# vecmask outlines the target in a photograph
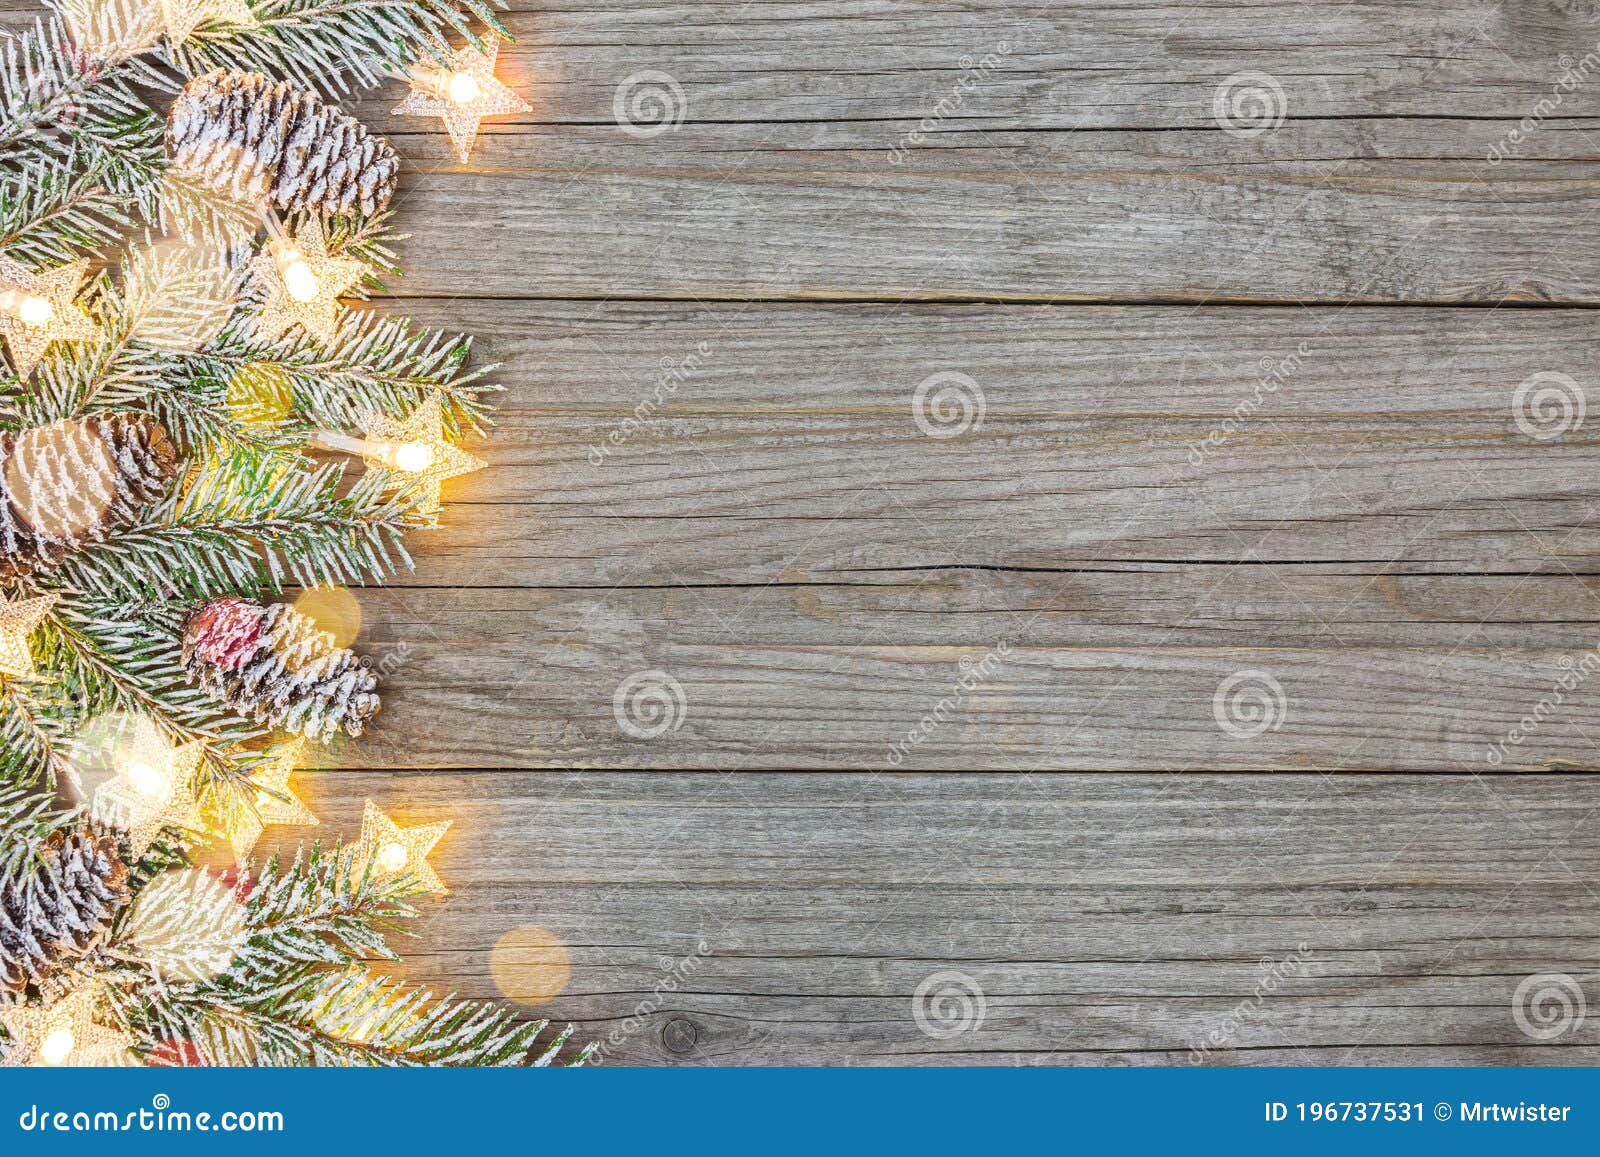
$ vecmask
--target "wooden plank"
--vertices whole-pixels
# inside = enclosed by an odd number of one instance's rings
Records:
[[[1594,301],[1595,240],[1577,225],[1595,205],[1592,132],[1600,101],[1581,77],[1594,66],[1595,33],[1583,12],[1507,13],[1494,4],[1414,6],[1056,5],[736,4],[668,9],[643,4],[514,13],[522,44],[506,50],[504,72],[535,101],[532,114],[489,127],[470,165],[458,165],[439,133],[415,139],[420,121],[386,121],[382,100],[361,110],[399,134],[413,168],[400,220],[414,235],[409,293],[688,298],[929,298],[1397,301]],[[1235,135],[1220,130],[1218,92],[1263,100],[1275,132]],[[630,135],[615,120],[631,97],[681,126],[656,134]]]
[[[455,514],[403,586],[364,594],[366,647],[387,671],[386,711],[370,741],[324,755],[352,770],[301,778],[328,831],[352,831],[369,794],[405,820],[456,819],[435,860],[456,892],[425,916],[406,974],[450,991],[495,996],[490,949],[513,926],[539,923],[568,947],[572,981],[543,1011],[606,1043],[611,1063],[1184,1063],[1354,1063],[1595,1063],[1595,1023],[1540,1045],[1517,1028],[1513,994],[1531,973],[1593,981],[1596,776],[1386,775],[1600,767],[1589,675],[1596,639],[1593,425],[1541,442],[1516,423],[1514,392],[1534,373],[1566,374],[1583,390],[1597,353],[1591,311],[1198,308],[1194,302],[1595,303],[1595,86],[1560,83],[1597,45],[1582,6],[1060,3],[724,2],[670,8],[613,0],[551,11],[518,2],[501,72],[535,100],[530,115],[488,125],[470,166],[457,165],[430,124],[388,117],[393,91],[350,103],[407,155],[401,308],[482,335],[513,387],[487,472],[454,484]],[[930,374],[956,372],[983,392],[984,422],[947,440],[918,429],[911,393]],[[1223,132],[1213,104],[1225,77],[1263,71],[1282,90],[1280,126],[1255,137]],[[917,988],[952,970],[983,991],[982,1025],[946,1037],[918,1027]],[[618,684],[653,671],[677,681],[676,725],[649,739],[617,721]],[[643,71],[669,74],[683,125],[652,137],[622,131],[613,109]],[[1217,718],[1217,688],[1244,672],[1267,694]],[[1145,769],[1147,774],[963,775],[970,769]],[[1034,308],[1021,302],[1183,302],[1186,308]],[[1212,775],[1216,768],[1370,770],[1368,775]],[[527,771],[569,766],[718,769],[718,774]],[[857,774],[726,774],[728,768],[849,768]],[[1252,736],[1253,704],[1277,724]]]
[[[526,47],[507,50],[504,74],[536,103],[529,117],[490,125],[469,166],[457,163],[436,123],[387,117],[397,86],[352,107],[396,138],[409,163],[397,224],[414,236],[403,250],[407,293],[571,297],[1104,300],[1594,301],[1600,238],[1580,224],[1596,204],[1593,134],[1600,98],[1580,79],[1598,65],[1594,30],[1581,10],[1507,14],[1496,4],[1319,8],[1115,4],[1013,9],[1005,4],[742,4],[663,8],[637,4],[515,13]],[[1215,97],[1237,73],[1267,73],[1272,82],[1244,81],[1265,95],[1274,131],[1236,136],[1219,128]],[[639,74],[661,75],[675,129],[646,136],[619,128],[613,106],[636,92]],[[13,24],[34,12],[8,2]]]
[[[506,18],[518,41],[501,49],[500,73],[527,95],[535,108],[509,124],[611,124],[618,86],[645,69],[668,73],[681,87],[684,119],[689,123],[734,122],[919,121],[941,107],[949,119],[1072,129],[1214,124],[1213,97],[1220,80],[1242,69],[1268,72],[1280,83],[1289,116],[1476,115],[1519,119],[1597,44],[1589,13],[1560,7],[1509,9],[1491,0],[1406,5],[1270,3],[1246,7],[1215,0],[1195,4],[1114,2],[1004,3],[999,0],[933,0],[910,9],[887,0],[663,4],[656,0],[610,0],[551,6],[514,0]],[[1578,85],[1552,110],[1562,118],[1600,115],[1600,99]],[[397,128],[418,122],[385,119],[390,101],[374,99],[361,105],[363,119]]]
[[[413,238],[402,247],[407,293],[536,297],[980,299],[1064,301],[1594,301],[1600,239],[1579,224],[1596,203],[1597,185],[1586,132],[1569,124],[1548,123],[1519,155],[1496,166],[1484,159],[1507,128],[1497,121],[1289,121],[1271,135],[1243,141],[1214,131],[1035,132],[984,127],[944,133],[895,164],[885,158],[900,134],[873,123],[692,125],[644,140],[613,127],[540,127],[483,141],[470,171],[413,167],[396,222]]]
[[[1596,441],[1576,413],[1600,347],[1588,311],[1130,309],[551,303],[416,302],[419,319],[479,332],[514,385],[487,453],[495,467],[451,485],[461,511],[433,541],[420,580],[430,585],[644,585],[852,579],[875,570],[953,566],[1077,568],[1165,562],[1340,563],[1346,572],[1584,572],[1600,549],[1586,518],[1595,493]],[[920,382],[952,372],[932,387],[953,386],[951,420],[913,401]],[[1536,373],[1559,374],[1546,410],[1517,390]]]
[[[529,125],[612,125],[618,88],[640,71],[666,72],[680,85],[686,123],[902,121],[907,129],[927,116],[1039,128],[1215,127],[1215,90],[1226,77],[1246,69],[1268,73],[1281,85],[1286,117],[1474,116],[1518,121],[1555,94],[1563,76],[1578,71],[1597,39],[1589,13],[1571,6],[1506,6],[1491,0],[1445,3],[1304,5],[1284,0],[1245,7],[1219,0],[1184,3],[1090,0],[1020,3],[997,0],[930,0],[911,10],[890,0],[721,0],[667,5],[657,0],[585,0],[560,6],[512,0],[503,16],[518,39],[500,48],[499,74],[534,103],[530,113],[485,124],[486,135],[517,132]],[[381,132],[417,131],[427,123],[388,115],[397,100],[391,89],[346,97],[343,105]],[[1600,98],[1580,83],[1542,115],[1563,121],[1600,115]],[[2,0],[0,27],[23,28],[47,12],[35,0]],[[428,159],[444,164],[450,154],[441,132]]]
[[[1292,585],[1252,568],[1227,572],[1015,576],[962,572],[921,585],[789,584],[768,588],[542,592],[516,590],[365,592],[365,650],[388,671],[385,714],[370,734],[339,757],[351,766],[933,769],[1138,769],[1541,770],[1600,767],[1600,705],[1585,684],[1597,668],[1596,591],[1590,580],[1314,579]],[[647,704],[617,706],[628,686],[647,689]]]
[[[446,529],[427,539],[413,589],[366,593],[366,647],[388,671],[387,712],[369,740],[339,757],[368,766],[1044,769],[1561,769],[1597,767],[1595,700],[1583,690],[1596,641],[1595,441],[1584,424],[1543,442],[1518,425],[1514,396],[1537,366],[1581,384],[1599,349],[1588,311],[1013,308],[542,303],[418,302],[427,320],[483,332],[518,386],[488,451],[496,467],[460,482]],[[956,438],[929,437],[917,426],[910,396],[920,378],[954,369],[985,395],[984,420]],[[670,675],[684,698],[680,725],[646,741],[619,725],[613,696],[628,679],[651,671]],[[1250,737],[1217,723],[1217,692],[1232,675],[1256,671],[1280,726]]]
[[[1543,1044],[1520,1032],[1511,1008],[1519,983],[1530,973],[1564,973],[1588,985],[1600,968],[1589,882],[1600,868],[1600,837],[1589,816],[1600,803],[1600,777],[1540,777],[1064,776],[474,774],[343,773],[300,776],[327,828],[352,830],[368,794],[407,820],[455,819],[432,859],[454,891],[429,907],[404,966],[408,977],[473,996],[495,996],[489,951],[514,926],[541,925],[566,947],[572,970],[564,993],[530,1012],[577,1024],[581,1036],[606,1042],[610,1063],[824,1064],[837,1063],[1187,1063],[1204,1043],[1206,1063],[1573,1064],[1600,1061],[1600,1034],[1593,1021]],[[968,975],[985,997],[982,1025],[938,1039],[921,1032],[912,1011],[918,985],[937,972]]]
[[[1594,254],[1574,224],[1593,202],[1590,131],[1600,106],[1582,84],[1562,84],[1595,50],[1593,30],[1580,12],[1508,15],[1495,5],[1297,7],[1090,5],[761,5],[722,4],[663,12],[654,5],[515,14],[524,44],[507,50],[505,73],[533,95],[535,112],[490,129],[470,167],[455,165],[441,139],[426,142],[403,219],[495,222],[463,241],[416,228],[423,271],[410,292],[666,297],[989,296],[1042,299],[1593,300]],[[1246,82],[1285,123],[1268,136],[1219,132],[1215,100],[1237,72],[1268,74]],[[630,94],[685,124],[661,135],[629,136],[613,119]],[[1532,116],[1526,141],[1507,138]]]

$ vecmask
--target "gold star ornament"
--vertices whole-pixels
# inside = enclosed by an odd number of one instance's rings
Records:
[[[368,441],[363,452],[364,459],[371,468],[393,471],[420,493],[419,510],[425,515],[435,515],[440,512],[442,483],[446,480],[482,469],[488,464],[455,445],[444,436],[442,396],[433,392],[403,422],[375,412],[367,416],[363,428]]]
[[[304,755],[304,744],[290,743],[269,763],[257,768],[251,775],[245,798],[229,818],[227,826],[230,842],[237,857],[242,860],[251,852],[267,825],[319,825],[318,817],[289,789],[288,782]]]
[[[173,747],[150,720],[140,718],[128,734],[113,746],[114,776],[96,790],[92,808],[97,819],[127,831],[135,858],[141,857],[165,827],[199,831],[202,825],[199,796],[198,771],[204,752],[199,740]]]
[[[19,379],[28,379],[53,342],[99,340],[103,331],[75,301],[89,266],[88,258],[36,273],[11,258],[0,256],[0,331]]]
[[[43,621],[58,600],[58,595],[49,594],[10,603],[0,595],[0,677],[32,679],[36,672],[35,664],[28,642],[28,637]]]
[[[0,1064],[10,1067],[113,1066],[130,1064],[133,1038],[125,1032],[97,1023],[94,1018],[96,1001],[93,990],[79,989],[44,1007],[26,1005],[0,1006],[0,1018],[11,1041]]]
[[[441,117],[461,162],[466,164],[482,120],[488,117],[531,111],[530,105],[493,75],[499,44],[489,43],[485,52],[468,45],[452,53],[447,67],[441,69],[419,65],[411,75],[412,90],[402,102],[391,111],[396,115]]]
[[[408,874],[416,881],[419,891],[434,894],[445,894],[449,891],[425,858],[450,826],[450,821],[433,822],[403,829],[390,820],[370,799],[365,802],[361,835],[354,851],[354,867],[358,872],[365,868],[374,878],[385,879]]]
[[[311,216],[298,227],[292,241],[286,238],[273,238],[249,264],[253,275],[266,287],[268,296],[256,321],[256,336],[263,341],[276,341],[295,324],[320,342],[328,342],[337,332],[341,307],[337,298],[354,288],[368,272],[368,267],[358,260],[329,253],[326,235],[321,221]]]

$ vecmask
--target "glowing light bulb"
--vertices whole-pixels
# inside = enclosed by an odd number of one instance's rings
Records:
[[[398,444],[393,453],[393,461],[396,468],[410,473],[421,473],[430,468],[435,462],[435,453],[432,447],[425,443],[417,442],[406,442]]]
[[[450,101],[459,105],[469,104],[481,95],[481,86],[474,76],[464,73],[452,73],[447,84],[447,93]]]
[[[315,300],[319,296],[320,288],[318,279],[308,263],[296,254],[282,264],[282,276],[285,289],[290,297],[298,302],[307,303]]]
[[[166,779],[159,769],[150,763],[140,761],[132,764],[126,769],[126,777],[130,785],[142,795],[154,797],[164,793],[166,786]]]
[[[69,1027],[63,1026],[53,1030],[46,1035],[40,1045],[39,1055],[46,1064],[54,1066],[63,1064],[71,1054],[76,1044],[75,1036]]]
[[[405,847],[397,841],[390,841],[380,846],[377,852],[377,862],[383,870],[391,873],[400,871],[407,863],[407,853]]]
[[[22,297],[17,309],[18,318],[26,325],[38,327],[47,324],[54,315],[54,308],[51,302],[44,298],[32,295],[27,295]]]

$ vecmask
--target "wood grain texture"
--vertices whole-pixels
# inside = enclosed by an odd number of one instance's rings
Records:
[[[1588,524],[1600,456],[1582,425],[1546,441],[1516,390],[1535,370],[1586,377],[1597,353],[1591,312],[1570,310],[1136,308],[496,302],[414,302],[438,324],[473,323],[516,384],[492,444],[495,466],[454,489],[459,515],[431,541],[411,589],[368,593],[368,645],[377,657],[398,656],[383,727],[343,758],[373,766],[1056,769],[1169,768],[1456,770],[1595,768],[1600,725],[1592,696],[1558,686],[1597,644],[1596,530]],[[645,742],[618,729],[613,694],[630,676],[656,670],[676,679],[685,700],[679,726]],[[1248,739],[1217,727],[1214,696],[1226,678],[1263,670],[1283,686],[1281,726]],[[912,393],[928,374],[955,371],[983,398],[983,418],[955,437],[930,437],[917,423]],[[436,721],[471,715],[473,727],[440,729]]]
[[[1232,6],[727,3],[705,5],[583,4],[565,11],[516,10],[509,21],[521,40],[502,59],[535,104],[531,114],[489,127],[470,166],[457,165],[438,136],[410,143],[428,122],[386,119],[383,101],[362,104],[378,124],[405,135],[412,167],[400,215],[417,237],[408,292],[519,296],[1096,300],[1595,301],[1596,243],[1580,222],[1595,205],[1596,94],[1583,82],[1600,36],[1590,13],[1570,4]],[[427,226],[436,221],[479,222],[466,237]]]
[[[1592,921],[1600,782],[1590,777],[1361,776],[629,775],[583,772],[415,776],[389,773],[301,776],[325,822],[350,826],[368,793],[413,822],[449,816],[458,822],[432,857],[454,892],[431,906],[405,964],[406,976],[473,995],[495,995],[489,951],[513,926],[542,925],[567,947],[572,969],[566,992],[529,1012],[573,1023],[617,1064],[1190,1063],[1201,1045],[1208,1064],[1579,1064],[1600,1062],[1600,1034],[1592,1022],[1552,1043],[1536,1044],[1517,1029],[1512,1000],[1523,976],[1544,971],[1592,977],[1600,968]],[[984,994],[982,1024],[939,1038],[918,1029],[914,993],[930,975],[961,972]]]
[[[1595,301],[1600,249],[1583,221],[1595,205],[1594,133],[1600,98],[1582,80],[1598,63],[1596,22],[1581,4],[1238,5],[792,3],[675,5],[590,2],[561,10],[520,4],[508,20],[520,43],[505,50],[503,73],[534,101],[533,113],[490,123],[469,166],[457,163],[436,121],[392,118],[393,91],[345,102],[398,142],[407,162],[399,224],[412,233],[405,293],[561,297],[1123,300]],[[37,10],[7,0],[8,23],[20,24]]]
[[[414,235],[405,292],[526,297],[787,298],[1251,301],[1594,301],[1600,253],[1594,230],[1579,227],[1600,192],[1585,130],[1549,123],[1517,157],[1493,166],[1484,157],[1507,130],[1503,122],[1403,120],[1287,122],[1269,137],[1241,140],[1217,131],[1042,133],[995,128],[942,134],[893,163],[888,156],[904,131],[865,124],[692,125],[643,141],[612,127],[537,127],[482,142],[472,172],[440,168],[411,172],[397,221]],[[438,223],[493,222],[474,236]]]
[[[1280,81],[1290,117],[1464,116],[1520,119],[1598,40],[1593,14],[1583,6],[1548,2],[1508,5],[1492,0],[1387,5],[1370,3],[1242,6],[1218,0],[1188,5],[1088,0],[999,4],[936,0],[910,8],[887,0],[724,0],[668,5],[652,0],[587,0],[557,7],[514,0],[507,19],[518,41],[501,49],[501,69],[529,95],[533,111],[489,126],[487,132],[516,135],[527,125],[613,124],[616,87],[646,68],[668,73],[683,87],[685,123],[875,121],[915,123],[926,117],[968,69],[982,77],[948,119],[1057,129],[1214,127],[1213,96],[1219,81],[1243,69],[1267,71]],[[1560,119],[1600,115],[1600,98],[1580,86],[1563,95]],[[392,102],[372,97],[360,104],[362,118],[386,129],[414,128],[418,122],[384,119]]]
[[[1543,1044],[1519,1030],[1512,1004],[1525,976],[1564,972],[1592,989],[1600,720],[1588,680],[1600,635],[1595,424],[1517,399],[1526,382],[1593,401],[1600,85],[1564,81],[1594,71],[1600,28],[1590,5],[1556,2],[1232,3],[724,0],[692,5],[586,0],[556,8],[517,1],[500,72],[533,100],[530,114],[487,124],[470,164],[457,164],[436,122],[391,118],[398,87],[347,102],[404,154],[402,278],[377,306],[478,335],[508,389],[486,472],[451,483],[445,527],[420,543],[418,572],[363,598],[365,647],[386,673],[385,710],[373,732],[300,779],[329,831],[352,831],[368,795],[405,820],[455,819],[434,859],[455,893],[429,909],[404,971],[444,990],[492,997],[490,948],[515,925],[548,927],[572,956],[567,990],[536,1012],[576,1022],[613,1063],[1187,1063],[1425,1063],[1597,1063],[1595,1022]],[[931,976],[955,971],[983,991],[982,1023],[943,1037],[918,1027],[915,993]],[[684,704],[652,739],[618,725],[616,688],[651,671],[675,680]],[[947,438],[917,424],[913,392],[936,374],[982,401],[982,420]],[[1218,725],[1217,689],[1241,671],[1270,674],[1283,698],[1243,701]],[[1228,132],[1224,114],[1282,121],[1262,134]],[[628,133],[628,109],[681,124]],[[1245,737],[1258,706],[1278,725]],[[33,11],[0,0],[10,26]]]

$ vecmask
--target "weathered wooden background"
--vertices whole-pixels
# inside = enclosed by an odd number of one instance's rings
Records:
[[[508,388],[488,470],[453,484],[451,513],[406,584],[364,595],[366,648],[397,663],[378,732],[305,788],[328,825],[350,829],[369,795],[403,818],[456,820],[433,860],[455,893],[429,910],[406,970],[443,989],[494,996],[490,948],[515,925],[547,927],[572,960],[566,990],[537,1010],[607,1044],[607,1063],[1186,1063],[1202,1045],[1207,1063],[1570,1063],[1600,1060],[1600,1030],[1534,994],[1600,997],[1600,688],[1586,682],[1600,660],[1600,419],[1577,408],[1596,383],[1600,255],[1600,10],[1558,1],[1200,3],[581,0],[559,8],[517,3],[499,71],[534,103],[533,113],[486,126],[470,166],[457,165],[435,123],[390,118],[395,89],[356,103],[407,157],[400,308],[479,334]],[[629,679],[664,689],[667,730],[645,739],[620,725],[613,695]],[[913,403],[934,374],[971,404],[969,423]],[[1267,132],[1227,132],[1228,93],[1266,102]],[[649,135],[618,125],[634,96],[681,122]]]

